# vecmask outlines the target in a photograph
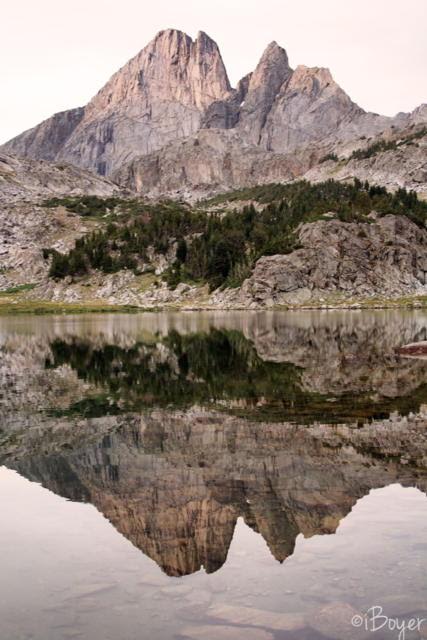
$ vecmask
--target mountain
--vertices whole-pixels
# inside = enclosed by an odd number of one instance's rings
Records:
[[[131,304],[146,308],[181,305],[187,308],[264,308],[278,305],[305,306],[405,303],[408,295],[416,305],[424,304],[427,287],[426,237],[427,193],[427,104],[391,118],[363,111],[334,80],[328,68],[291,67],[286,51],[274,41],[267,46],[256,68],[232,88],[217,44],[202,31],[195,40],[180,31],[169,29],[161,32],[139,53],[118,71],[86,106],[58,114],[0,147],[0,290],[13,296],[2,300],[8,303],[45,301],[98,304]]]
[[[41,159],[70,163],[125,182],[129,187],[152,195],[177,193],[181,184],[182,193],[216,191],[261,182],[286,181],[301,175],[318,163],[322,156],[338,151],[346,156],[368,139],[383,133],[427,122],[427,106],[423,105],[410,114],[398,114],[394,119],[365,112],[336,84],[328,68],[298,66],[295,70],[290,67],[286,51],[275,42],[269,43],[254,71],[243,78],[235,89],[231,87],[217,44],[202,31],[194,41],[181,31],[169,29],[159,33],[146,47],[117,72],[85,107],[60,113],[3,145],[4,152]],[[392,184],[392,176],[385,179]]]
[[[202,116],[212,102],[228,97],[231,89],[218,47],[206,34],[201,31],[195,41],[182,32],[170,29],[159,33],[144,49],[113,76],[84,109],[70,111],[58,115],[6,145],[6,149],[19,154],[70,162],[96,171],[101,174],[108,174],[125,162],[140,154],[145,154],[160,148],[172,140],[190,135],[200,128]]]

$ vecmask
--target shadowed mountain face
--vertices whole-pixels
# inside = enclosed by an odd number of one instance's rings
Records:
[[[166,314],[149,314],[140,316],[0,321],[1,351],[0,367],[1,397],[0,462],[70,500],[91,502],[119,531],[169,575],[180,576],[198,571],[215,572],[225,563],[238,518],[263,536],[274,558],[281,562],[292,555],[297,535],[331,534],[360,498],[369,491],[396,482],[427,491],[426,389],[427,361],[400,357],[395,350],[403,344],[425,339],[425,313],[358,313]]]

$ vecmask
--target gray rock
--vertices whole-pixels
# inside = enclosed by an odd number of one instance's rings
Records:
[[[327,605],[314,613],[310,617],[310,624],[312,628],[329,638],[339,640],[361,640],[370,637],[370,633],[364,630],[364,626],[356,624],[363,619],[362,615],[347,603],[338,602]],[[356,622],[353,625],[352,621]]]
[[[393,297],[407,293],[425,293],[427,289],[427,258],[425,248],[427,241],[427,231],[421,229],[406,218],[388,215],[372,223],[345,223],[330,219],[302,225],[298,236],[303,247],[287,255],[266,256],[259,259],[251,276],[243,284],[233,303],[244,305],[268,306],[303,303],[336,293],[347,298],[355,296],[366,297],[377,295]]]
[[[190,135],[199,129],[203,112],[214,101],[226,98],[231,89],[218,47],[205,33],[200,32],[195,41],[180,31],[170,29],[161,32],[136,56],[114,75],[84,109],[84,113],[55,155],[56,160],[67,161],[86,168],[91,168],[102,174],[108,174],[136,155],[147,154],[171,141]],[[34,157],[46,157],[44,145],[37,147],[35,141],[25,149],[21,140],[15,139],[5,147],[10,151],[25,152]],[[33,139],[40,135],[39,127],[23,136]],[[50,130],[55,129],[55,122],[48,121],[41,126]]]
[[[168,193],[181,181],[185,186],[184,191],[198,190],[200,178],[202,186],[224,190],[260,181],[283,181],[304,173],[317,163],[324,153],[348,144],[355,146],[361,136],[368,138],[394,126],[398,129],[427,121],[427,107],[423,104],[411,114],[398,114],[394,119],[365,112],[337,85],[328,69],[299,66],[294,71],[290,68],[286,51],[274,42],[268,46],[254,72],[244,77],[235,89],[231,88],[218,46],[202,31],[195,40],[180,31],[170,29],[161,32],[139,53],[112,77],[87,106],[58,114],[7,143],[2,150],[30,157],[71,163],[104,175],[116,175],[129,184]],[[204,130],[217,131],[234,133],[232,149],[216,154],[212,162],[208,156],[212,146],[210,142],[201,157],[194,135]],[[426,183],[425,167],[418,162],[413,177],[414,181]],[[132,183],[129,177],[136,166],[136,176]],[[374,174],[382,184],[380,171]]]

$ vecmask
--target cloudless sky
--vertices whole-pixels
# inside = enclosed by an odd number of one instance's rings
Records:
[[[427,99],[427,0],[210,0],[66,0],[2,0],[0,23],[0,143],[59,111],[86,104],[116,70],[148,43],[159,30],[170,27],[181,29],[194,38],[199,30],[205,31],[218,43],[232,83],[254,68],[267,44],[274,39],[287,50],[291,65],[326,66],[346,92],[363,108],[388,115],[411,110]]]

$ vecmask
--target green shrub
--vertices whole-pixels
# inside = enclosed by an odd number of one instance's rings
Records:
[[[397,149],[397,145],[396,141],[389,141],[381,140],[374,143],[363,149],[358,149],[354,150],[350,156],[349,160],[355,159],[357,160],[366,159],[378,154],[389,150],[393,150]]]
[[[319,162],[322,163],[329,161],[337,162],[338,160],[338,156],[334,153],[329,153],[327,154],[321,158]]]

